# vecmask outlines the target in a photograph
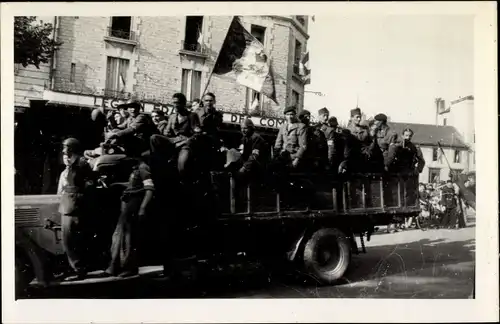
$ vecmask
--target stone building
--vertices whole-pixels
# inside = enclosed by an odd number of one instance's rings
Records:
[[[88,149],[99,143],[101,130],[94,131],[89,112],[96,107],[111,108],[132,96],[142,101],[146,112],[158,107],[168,110],[172,94],[182,91],[190,101],[199,98],[204,91],[233,16],[201,16],[103,17],[65,16],[43,18],[54,25],[53,38],[63,43],[55,52],[49,64],[42,65],[39,70],[33,66],[15,68],[16,140],[16,167],[33,174],[27,182],[30,187],[22,192],[48,193],[54,190],[59,167],[57,153],[62,139],[71,136],[79,138]],[[299,74],[299,60],[307,50],[308,30],[308,16],[241,16],[241,20],[246,29],[261,41],[272,63],[278,104],[248,88],[212,75],[207,90],[216,94],[218,109],[223,111],[225,123],[221,135],[228,146],[236,146],[240,139],[237,125],[244,115],[250,114],[263,135],[271,140],[282,120],[283,109],[290,104],[302,109],[305,83]],[[30,160],[29,168],[18,164]],[[33,138],[29,143],[22,138]],[[49,151],[54,153],[52,157],[47,156]]]
[[[57,51],[51,67],[51,83],[47,91],[91,97],[116,99],[133,95],[146,102],[165,104],[169,102],[173,93],[181,91],[191,100],[199,98],[204,90],[232,18],[231,16],[178,16],[174,17],[57,17],[55,37],[63,43]],[[250,89],[214,76],[210,80],[207,91],[216,93],[219,110],[236,113],[254,113],[271,117],[279,117],[283,108],[288,105],[303,106],[304,83],[299,75],[298,62],[307,47],[307,27],[308,21],[306,16],[244,16],[240,18],[246,28],[262,42],[271,59],[275,77],[278,105]],[[64,102],[63,96],[48,92],[44,99]],[[80,102],[87,102],[90,98],[78,98]]]

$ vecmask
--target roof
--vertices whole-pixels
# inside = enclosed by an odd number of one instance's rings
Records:
[[[414,133],[412,140],[413,143],[425,146],[436,146],[438,141],[440,142],[443,147],[450,147],[467,149],[468,147],[464,142],[462,137],[455,127],[451,126],[446,126],[427,124],[401,123],[397,122],[388,122],[388,125],[399,134],[407,127],[412,129]]]

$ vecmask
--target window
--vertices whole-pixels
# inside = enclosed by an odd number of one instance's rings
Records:
[[[447,120],[445,117],[443,120],[443,126],[446,126],[447,124]]]
[[[201,71],[198,71],[186,69],[182,69],[182,87],[181,92],[186,96],[187,100],[191,101],[195,99],[200,99],[201,91]]]
[[[436,183],[440,181],[440,169],[436,168],[429,168],[429,177],[428,182],[431,183]]]
[[[300,101],[300,97],[299,93],[294,90],[292,90],[292,105],[298,108]]]
[[[183,44],[183,49],[189,51],[197,52],[201,52],[202,48],[201,44],[202,42],[202,34],[203,20],[203,16],[186,16],[186,23],[185,36]]]
[[[127,77],[129,65],[129,60],[113,57],[108,57],[107,62],[106,87],[106,95],[109,96],[115,97],[126,92],[127,88]]]
[[[303,16],[296,16],[296,19],[303,25],[305,25],[305,18],[306,20],[305,16],[301,15]]]
[[[71,63],[70,78],[70,82],[75,82],[75,77],[76,71],[75,73],[76,65],[75,63]]]
[[[438,148],[433,148],[432,153],[432,161],[438,161]]]
[[[109,35],[110,36],[125,39],[131,39],[131,17],[127,17],[123,16],[121,17],[112,17],[110,30]]]
[[[461,163],[461,151],[459,150],[455,150],[454,153],[454,163]]]
[[[252,24],[251,27],[251,34],[264,45],[265,43],[265,36],[266,28],[262,26]]]
[[[294,63],[293,67],[294,73],[299,74],[300,72],[299,64],[301,59],[302,51],[302,44],[297,40],[296,39],[295,46],[295,56]]]

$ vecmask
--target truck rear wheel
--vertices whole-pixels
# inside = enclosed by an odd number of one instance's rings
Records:
[[[309,274],[324,284],[332,284],[341,279],[350,264],[351,256],[351,248],[349,238],[340,230],[333,228],[324,228],[317,231],[309,238],[304,247],[303,256],[304,265]]]

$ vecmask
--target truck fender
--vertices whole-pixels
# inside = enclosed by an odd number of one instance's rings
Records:
[[[47,268],[47,264],[44,260],[43,251],[37,245],[32,242],[32,240],[20,231],[16,230],[15,237],[16,242],[15,247],[16,251],[20,250],[24,255],[28,257],[32,265],[34,274],[37,280],[40,284],[45,285],[52,279],[52,274]]]
[[[287,253],[287,259],[290,261],[294,261],[305,237],[307,232],[307,230],[304,230],[293,242],[290,249]]]

